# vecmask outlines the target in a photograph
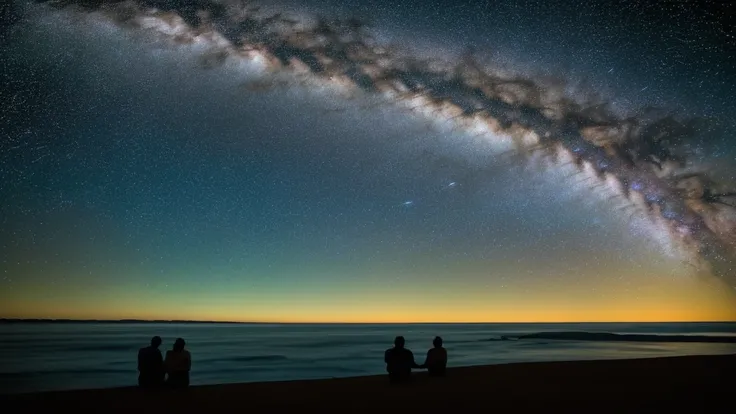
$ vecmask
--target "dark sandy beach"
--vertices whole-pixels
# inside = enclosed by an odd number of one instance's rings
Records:
[[[663,412],[671,410],[694,409],[698,412],[732,412],[734,390],[736,383],[736,355],[593,361],[528,363],[454,368],[450,369],[446,378],[436,379],[418,373],[411,384],[397,386],[388,384],[385,376],[376,376],[320,380],[195,386],[183,392],[164,391],[154,394],[146,393],[135,388],[125,388],[42,393],[3,396],[3,412],[115,412],[202,413],[225,412],[401,412],[456,412],[463,410],[482,412],[523,412],[549,410],[556,412]]]

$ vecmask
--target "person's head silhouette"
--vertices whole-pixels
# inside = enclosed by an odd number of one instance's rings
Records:
[[[433,344],[435,348],[439,348],[442,347],[443,343],[443,341],[441,337],[440,336],[436,336],[433,341]]]
[[[155,348],[157,348],[161,345],[162,341],[162,340],[160,336],[153,336],[151,340],[151,346]]]
[[[184,350],[185,345],[185,341],[181,338],[177,338],[173,346],[173,350],[177,352],[182,352],[180,351]]]
[[[394,344],[396,348],[404,348],[405,344],[405,340],[403,336],[397,336],[394,341]]]

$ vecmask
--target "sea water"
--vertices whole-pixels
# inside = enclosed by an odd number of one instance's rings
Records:
[[[358,376],[384,373],[383,352],[391,346],[395,336],[402,334],[420,364],[436,335],[443,336],[448,352],[450,366],[464,366],[539,361],[633,358],[701,354],[721,354],[736,353],[736,343],[718,343],[579,341],[539,339],[504,340],[500,338],[541,332],[564,331],[638,334],[736,336],[736,323],[500,324],[236,324],[190,323],[17,322],[0,324],[0,393],[8,393],[129,386],[137,383],[136,359],[138,349],[147,345],[153,335],[163,338],[162,352],[171,348],[176,337],[183,337],[192,356],[192,385],[258,381],[270,381]]]

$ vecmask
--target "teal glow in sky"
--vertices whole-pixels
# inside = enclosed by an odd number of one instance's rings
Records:
[[[692,264],[692,251],[679,247],[670,234],[627,209],[604,188],[592,188],[568,166],[526,161],[498,148],[504,136],[474,134],[425,119],[363,93],[348,99],[334,88],[297,83],[293,74],[277,75],[288,83],[257,91],[252,80],[268,78],[252,60],[231,57],[215,67],[202,63],[208,45],[170,45],[154,39],[142,30],[115,26],[104,19],[75,12],[42,10],[30,13],[9,32],[3,74],[14,88],[4,115],[6,143],[2,146],[2,271],[0,317],[144,318],[289,321],[475,321],[726,320],[735,317],[736,301],[723,275],[717,278]]]

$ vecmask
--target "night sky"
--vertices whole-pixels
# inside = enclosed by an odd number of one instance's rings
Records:
[[[368,94],[345,98],[326,87],[288,81],[265,88],[251,88],[253,79],[270,77],[241,57],[230,57],[221,65],[206,65],[207,45],[171,45],[138,28],[115,24],[87,11],[16,2],[4,15],[0,64],[2,79],[0,129],[0,318],[168,319],[295,322],[616,321],[736,320],[736,264],[725,256],[718,274],[700,268],[663,232],[613,202],[599,189],[584,186],[566,170],[499,151],[488,139],[434,124]],[[486,64],[533,79],[562,78],[570,95],[600,94],[620,116],[640,117],[645,106],[709,121],[683,145],[690,166],[707,170],[727,186],[736,184],[736,148],[732,136],[736,123],[736,38],[725,20],[730,7],[717,3],[698,8],[693,1],[654,5],[635,2],[528,2],[505,0],[490,5],[485,2],[350,2],[326,1],[272,6],[293,14],[356,17],[368,23],[375,38],[413,55],[456,61],[470,49]],[[181,12],[205,6],[149,1]],[[736,207],[725,216],[736,219]]]

